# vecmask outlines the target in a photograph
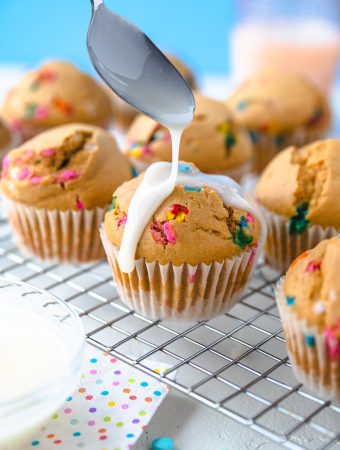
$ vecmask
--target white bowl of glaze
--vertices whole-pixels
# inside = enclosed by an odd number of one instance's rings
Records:
[[[74,390],[78,384],[84,355],[85,336],[82,324],[78,316],[66,303],[47,292],[26,284],[0,277],[0,450],[12,450],[20,448],[20,444],[27,443],[34,433],[49,420],[54,413]]]

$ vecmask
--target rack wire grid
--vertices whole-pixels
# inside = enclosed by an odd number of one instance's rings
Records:
[[[177,323],[152,321],[131,311],[120,301],[108,264],[104,262],[82,265],[60,265],[42,262],[29,258],[17,249],[12,238],[10,228],[0,208],[0,272],[6,276],[21,280],[47,290],[72,305],[80,315],[87,335],[88,342],[119,358],[217,410],[258,431],[285,447],[295,449],[340,449],[340,405],[324,401],[303,387],[295,378],[288,359],[280,321],[274,298],[273,289],[279,275],[264,264],[258,266],[247,290],[237,304],[226,314],[203,323]],[[163,370],[155,369],[155,362],[159,363]]]

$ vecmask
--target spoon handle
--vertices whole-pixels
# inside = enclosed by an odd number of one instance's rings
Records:
[[[103,0],[91,0],[92,8],[93,11],[95,11],[100,5],[104,3]]]

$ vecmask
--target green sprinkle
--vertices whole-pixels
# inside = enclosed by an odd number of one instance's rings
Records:
[[[113,196],[112,199],[111,205],[110,205],[108,210],[110,211],[116,208],[116,204],[117,196]]]
[[[288,228],[289,234],[300,234],[306,230],[308,226],[309,221],[306,217],[308,213],[308,203],[306,202],[296,207],[297,214],[293,216],[289,219]]]
[[[235,136],[231,133],[227,133],[225,137],[225,145],[228,155],[232,147],[236,144],[236,140]]]
[[[29,119],[34,117],[36,112],[37,104],[35,103],[29,103],[26,105],[25,114],[25,118],[27,118]]]
[[[244,227],[238,227],[236,231],[232,237],[233,242],[237,245],[243,250],[245,249],[247,245],[252,243],[253,239],[254,238],[250,235],[246,234],[243,228]]]

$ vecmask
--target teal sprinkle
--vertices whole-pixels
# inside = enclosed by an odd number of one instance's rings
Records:
[[[169,437],[162,437],[152,441],[152,450],[174,450],[174,441]]]
[[[300,205],[296,208],[297,214],[293,216],[289,219],[288,226],[289,235],[290,234],[300,234],[306,230],[308,226],[309,221],[306,217],[308,213],[308,204],[307,202]]]
[[[239,101],[236,106],[236,110],[241,112],[245,110],[249,104],[250,103],[249,100],[244,99],[240,101]]]
[[[191,171],[191,166],[188,164],[180,163],[178,166],[178,171],[182,173],[190,173]]]
[[[136,169],[132,166],[131,167],[131,174],[133,178],[137,177],[138,175],[138,173]]]
[[[295,297],[293,296],[286,296],[286,299],[287,305],[292,306],[295,302]]]
[[[41,443],[38,441],[32,441],[31,445],[33,446],[37,446]]]
[[[249,132],[250,138],[253,144],[256,144],[258,141],[258,137],[259,139],[258,133],[256,131],[250,130]]]
[[[225,145],[228,155],[232,147],[236,144],[236,140],[235,136],[231,133],[228,133],[225,138]]]
[[[314,336],[310,335],[306,335],[305,338],[306,343],[308,347],[312,347],[315,346],[315,340]]]
[[[110,211],[116,208],[116,203],[117,197],[115,196],[113,196],[112,199],[111,205],[110,205],[108,210]]]
[[[285,143],[285,135],[283,134],[278,134],[275,139],[276,143],[276,144],[278,147],[282,147]]]
[[[202,188],[201,187],[189,186],[184,186],[184,190],[187,191],[192,191],[201,192],[202,190]]]

